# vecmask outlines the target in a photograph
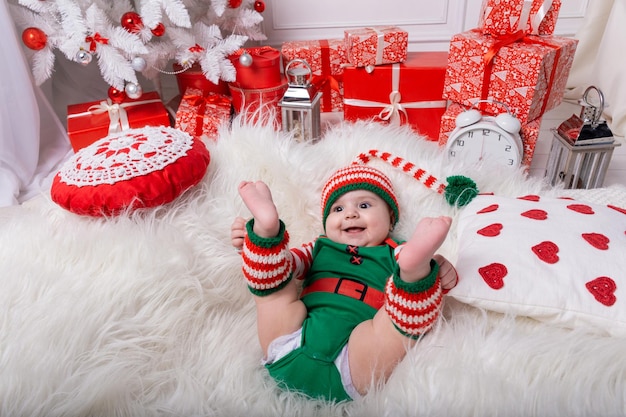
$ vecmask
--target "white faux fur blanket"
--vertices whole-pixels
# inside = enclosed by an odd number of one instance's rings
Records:
[[[446,300],[444,317],[435,329],[411,350],[386,385],[358,401],[337,405],[323,404],[277,390],[260,364],[261,352],[256,337],[254,304],[241,276],[239,254],[230,246],[229,229],[234,215],[247,215],[235,189],[242,179],[262,179],[269,183],[294,245],[310,240],[321,232],[319,196],[324,179],[337,168],[351,162],[358,153],[372,149],[386,150],[406,158],[444,180],[450,174],[466,174],[475,180],[481,190],[514,196],[528,193],[555,194],[554,190],[544,190],[540,180],[526,180],[523,174],[445,164],[436,144],[418,139],[409,130],[362,124],[335,127],[316,145],[297,143],[264,127],[235,125],[231,131],[224,129],[219,141],[208,144],[212,158],[205,180],[170,205],[108,220],[79,217],[58,207],[45,195],[19,206],[0,210],[0,416],[35,416],[225,416],[616,416],[626,414],[626,360],[624,340],[551,327],[528,319],[505,317]],[[415,181],[379,163],[395,182],[402,211],[396,234],[406,237],[420,216],[457,213],[441,197]],[[578,198],[601,203],[626,196],[624,187],[568,193]],[[454,260],[455,224],[441,251]]]

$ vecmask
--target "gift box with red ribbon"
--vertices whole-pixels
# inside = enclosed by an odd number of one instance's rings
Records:
[[[497,36],[513,33],[518,30],[522,30],[529,34],[542,35],[553,35],[561,6],[561,0],[483,0],[478,27],[480,28],[483,33]]]
[[[313,77],[312,83],[319,84],[319,88],[323,94],[321,99],[320,108],[322,112],[338,112],[343,111],[343,72],[347,62],[344,39],[323,39],[321,40],[289,41],[282,44],[281,52],[283,57],[283,66],[285,67],[291,61],[295,59],[301,59],[307,62],[311,69]]]
[[[205,93],[199,89],[193,88],[188,88],[182,98],[176,114],[175,123],[175,127],[188,133],[193,137],[201,139],[205,138],[212,139],[217,139],[219,127],[224,123],[230,120],[232,107],[230,98],[223,95],[209,92]]]
[[[481,33],[477,28],[453,36],[451,40],[445,80],[444,97],[452,101],[469,106],[479,100],[491,100],[506,104],[522,123],[533,120],[561,103],[577,45],[577,39],[554,36],[535,36],[518,33],[501,37],[495,37]],[[479,110],[497,114],[501,108],[497,103],[481,103]]]
[[[230,84],[242,89],[260,89],[273,88],[281,84],[281,69],[280,64],[281,52],[269,46],[262,46],[240,49],[229,57],[236,70],[236,81]],[[243,64],[240,59],[243,54],[250,54],[251,62]]]
[[[447,52],[410,52],[405,62],[401,63],[376,66],[371,73],[364,68],[347,67],[344,72],[344,119],[351,121],[362,119],[374,120],[383,123],[408,124],[417,132],[434,141],[438,140],[440,120],[446,108],[447,101],[442,98],[447,59]]]
[[[220,94],[227,95],[229,94],[228,83],[222,80],[221,80],[216,84],[206,78],[199,64],[195,63],[190,67],[186,69],[177,63],[173,63],[173,68],[175,75],[179,92],[182,96],[188,88],[196,88],[206,93],[210,92]]]
[[[529,122],[523,123],[520,131],[520,135],[524,149],[521,164],[526,167],[530,167],[539,135],[542,118],[540,117]],[[461,113],[469,108],[457,103],[451,103],[446,110],[441,119],[440,131],[438,138],[438,142],[441,147],[445,147],[451,133],[456,127],[456,117]]]
[[[374,26],[344,30],[344,37],[347,59],[349,63],[357,67],[369,67],[377,65],[404,62],[407,56],[408,46],[408,32],[396,26]]]
[[[118,104],[114,103],[109,99],[84,103],[67,105],[67,128],[69,139],[75,152],[110,134],[133,128],[138,128],[146,126],[171,126],[169,115],[157,92],[147,92],[137,99],[126,99]]]

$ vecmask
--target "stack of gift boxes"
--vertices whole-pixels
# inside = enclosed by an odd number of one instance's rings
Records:
[[[455,125],[456,116],[474,105],[485,115],[494,115],[506,111],[500,103],[504,104],[523,124],[520,134],[524,147],[522,166],[530,166],[539,134],[542,117],[546,111],[553,109],[561,103],[578,40],[553,35],[560,6],[560,0],[484,0],[478,28],[454,35],[451,40],[443,96],[451,102],[442,118],[439,139],[440,145],[445,145]],[[479,100],[487,100],[476,105]]]
[[[346,121],[371,120],[383,123],[408,124],[419,134],[444,146],[455,127],[456,116],[481,101],[477,108],[486,116],[498,114],[508,110],[523,123],[520,135],[524,145],[523,165],[530,166],[538,136],[543,114],[561,103],[567,79],[577,45],[577,40],[553,35],[561,3],[557,0],[484,0],[477,28],[452,36],[448,52],[408,52],[408,34],[399,27],[373,27],[344,30],[344,38],[288,42],[282,45],[283,63],[296,59],[306,59],[322,87],[322,112],[343,112]]]
[[[289,86],[283,71],[289,62],[298,59],[306,61],[311,70],[311,82],[323,92],[320,108],[322,112],[342,112],[345,121],[369,120],[387,124],[407,124],[425,138],[444,146],[455,127],[456,115],[476,105],[485,116],[503,112],[502,102],[522,123],[521,136],[524,146],[523,165],[530,166],[543,114],[560,104],[577,44],[577,40],[553,35],[561,0],[483,0],[480,20],[476,28],[453,36],[448,51],[408,52],[408,32],[396,26],[380,26],[346,29],[343,38],[284,42],[280,51],[268,46],[245,48],[232,55],[231,61],[237,72],[235,82],[214,84],[205,79],[198,65],[180,72],[177,78],[180,93],[173,124],[195,137],[216,139],[220,125],[230,120],[232,113],[245,113],[250,121],[272,122],[277,130],[281,126],[279,101]],[[166,111],[156,93],[147,93],[137,100],[126,99],[116,105],[109,100],[72,106],[68,110],[68,128],[75,149],[93,141],[112,129],[118,129],[123,118],[130,127],[166,123]],[[97,124],[97,132],[88,132]]]
[[[407,124],[431,140],[437,140],[440,120],[446,108],[446,102],[442,98],[447,57],[447,52],[408,52],[408,32],[396,26],[376,26],[344,30],[344,38],[286,42],[282,45],[283,65],[295,59],[303,59],[310,65],[315,80],[323,92],[321,112],[343,112],[344,121],[369,120],[390,124]]]
[[[148,126],[173,126],[201,140],[215,140],[218,136],[218,131],[221,126],[230,122],[233,112],[237,113],[246,112],[250,121],[255,122],[261,119],[265,122],[273,123],[276,128],[280,128],[280,111],[277,105],[287,88],[287,82],[281,71],[281,54],[279,50],[266,46],[242,49],[229,57],[236,70],[236,80],[230,84],[220,80],[217,84],[207,80],[198,64],[186,69],[174,63],[178,89],[180,94],[165,105],[157,92],[148,92],[136,99],[130,99],[122,91],[114,95],[109,90],[109,98],[93,102],[68,105],[67,127],[70,140],[75,151],[80,149],[112,133],[127,129]],[[240,56],[244,53],[249,54],[249,61],[240,60]]]

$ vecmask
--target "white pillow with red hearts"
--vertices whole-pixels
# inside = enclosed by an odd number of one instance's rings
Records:
[[[566,198],[549,198],[532,195],[515,198],[479,195],[463,209],[458,222],[458,257],[456,265],[459,276],[459,284],[449,292],[450,296],[464,303],[501,313],[525,316],[566,327],[574,328],[590,326],[612,335],[626,336],[626,209],[614,206],[590,204]]]

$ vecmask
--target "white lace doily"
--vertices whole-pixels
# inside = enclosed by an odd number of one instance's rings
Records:
[[[113,184],[157,171],[162,169],[186,154],[192,147],[193,138],[188,134],[180,130],[164,126],[148,127],[127,130],[107,136],[80,150],[63,165],[58,174],[61,181],[69,185],[80,186],[106,184]]]

